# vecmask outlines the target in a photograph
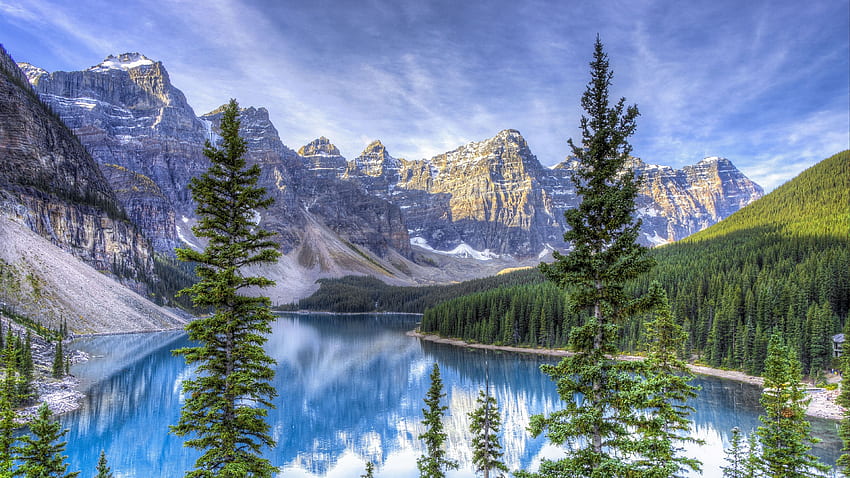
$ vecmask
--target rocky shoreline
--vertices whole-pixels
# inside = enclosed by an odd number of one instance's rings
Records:
[[[472,343],[457,339],[452,339],[430,334],[425,334],[415,330],[407,331],[406,335],[433,342],[471,348],[543,355],[559,357],[568,356],[571,352],[561,349],[552,349],[506,346],[500,346],[488,344]],[[844,416],[844,409],[835,402],[839,391],[812,388],[809,394],[811,399],[806,412],[808,416],[833,420],[841,420]],[[747,383],[761,387],[763,386],[763,378],[749,375],[742,372],[726,370],[691,364],[689,368],[695,374],[704,375]],[[641,357],[623,355],[618,357],[623,360],[639,360]]]

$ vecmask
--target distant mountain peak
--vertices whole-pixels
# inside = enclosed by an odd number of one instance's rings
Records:
[[[340,156],[340,151],[335,145],[331,143],[329,139],[321,135],[320,137],[303,146],[298,150],[298,154],[305,157],[312,156]]]
[[[107,72],[113,70],[122,70],[126,71],[132,69],[154,65],[156,62],[145,56],[137,52],[131,53],[123,53],[119,55],[110,55],[103,61],[99,64],[89,68],[88,71],[99,72]]]
[[[49,72],[44,69],[31,64],[26,62],[21,62],[16,64],[26,76],[30,84],[37,84],[40,79],[45,76],[49,75]]]

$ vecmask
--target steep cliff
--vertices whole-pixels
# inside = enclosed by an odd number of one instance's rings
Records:
[[[19,70],[10,71],[4,68],[0,77],[0,158],[3,166],[0,170],[0,190],[4,191],[2,202],[3,212],[24,222],[30,229],[100,270],[115,273],[126,282],[141,288],[140,282],[154,277],[153,252],[149,243],[127,219],[109,184],[81,143],[65,125],[41,103],[35,93],[21,80],[23,73]],[[3,50],[0,56],[6,58],[4,65],[14,65]]]
[[[116,166],[150,179],[159,190],[152,194],[119,195],[132,221],[141,227],[158,251],[169,253],[180,243],[174,218],[190,216],[194,209],[187,186],[190,179],[204,171],[208,164],[203,154],[203,144],[208,135],[208,127],[197,118],[180,90],[173,86],[163,65],[137,53],[127,53],[116,56],[110,56],[101,63],[84,71],[48,73],[30,65],[24,65],[33,86],[39,95],[77,135],[97,162],[106,169]],[[119,181],[112,186],[117,190],[125,192],[127,176],[107,172],[108,179]]]
[[[341,170],[344,160],[339,154],[338,149],[325,138],[320,138],[301,148],[302,156],[283,145],[264,108],[244,108],[240,114],[241,126],[240,133],[248,142],[248,160],[261,165],[262,174],[259,182],[275,200],[274,206],[260,214],[263,226],[277,233],[282,248],[286,253],[304,245],[307,224],[315,221],[335,232],[341,240],[364,248],[381,257],[386,256],[391,249],[404,255],[409,253],[410,245],[399,208],[384,200],[364,193],[353,185],[337,178],[337,172]],[[221,115],[217,111],[201,117],[209,123],[213,131],[217,130]],[[307,259],[304,265],[322,263]]]

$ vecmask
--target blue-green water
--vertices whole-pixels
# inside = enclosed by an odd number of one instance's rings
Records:
[[[461,469],[448,477],[471,477],[467,413],[473,408],[479,388],[483,386],[486,361],[491,383],[503,415],[502,442],[510,469],[535,467],[541,457],[558,457],[563,451],[546,443],[545,438],[531,438],[525,430],[530,415],[557,409],[560,403],[552,382],[537,369],[547,358],[523,354],[485,352],[423,342],[404,334],[415,326],[416,317],[397,315],[366,316],[296,315],[279,318],[266,348],[279,364],[274,384],[278,391],[277,408],[268,415],[278,445],[266,454],[272,463],[281,467],[283,477],[359,477],[364,471],[366,459],[376,463],[378,478],[416,478],[416,459],[421,453],[419,440],[422,400],[429,386],[430,367],[439,362],[450,411],[445,419],[450,455],[461,463]],[[80,410],[61,417],[63,425],[69,429],[67,451],[71,470],[82,470],[82,476],[93,476],[99,452],[104,448],[116,477],[180,477],[193,465],[197,452],[182,448],[182,440],[167,432],[180,416],[182,381],[193,374],[180,357],[173,357],[170,350],[188,344],[182,332],[80,338],[74,345],[94,355],[90,361],[74,366],[72,372],[86,384],[88,397]],[[758,425],[758,389],[744,384],[705,377],[696,380],[703,390],[694,402],[694,434],[707,441],[702,447],[692,447],[687,453],[702,459],[705,477],[719,476],[729,432],[735,425],[748,432]],[[814,420],[815,433],[825,440],[815,452],[833,464],[840,450],[834,422]]]

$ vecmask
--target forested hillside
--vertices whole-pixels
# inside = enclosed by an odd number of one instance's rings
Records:
[[[806,370],[815,372],[831,365],[832,335],[842,330],[850,312],[850,151],[845,151],[819,163],[781,187],[714,226],[679,243],[652,250],[658,264],[651,273],[629,286],[642,293],[653,279],[661,281],[667,291],[677,320],[685,326],[689,339],[685,350],[710,365],[741,369],[757,374],[762,372],[769,336],[777,330],[793,343]],[[566,312],[566,300],[549,283],[532,286],[505,288],[458,298],[427,310],[423,318],[422,330],[476,341],[543,346],[566,344],[566,330],[579,319]],[[634,351],[641,346],[641,318],[624,325],[621,348]]]
[[[321,279],[319,290],[309,297],[302,299],[296,304],[282,309],[317,310],[344,313],[383,311],[421,313],[429,307],[456,297],[497,288],[543,282],[543,276],[535,269],[524,269],[516,271],[485,278],[461,282],[456,284],[418,287],[390,286],[375,278],[366,276],[349,276],[337,279]]]

